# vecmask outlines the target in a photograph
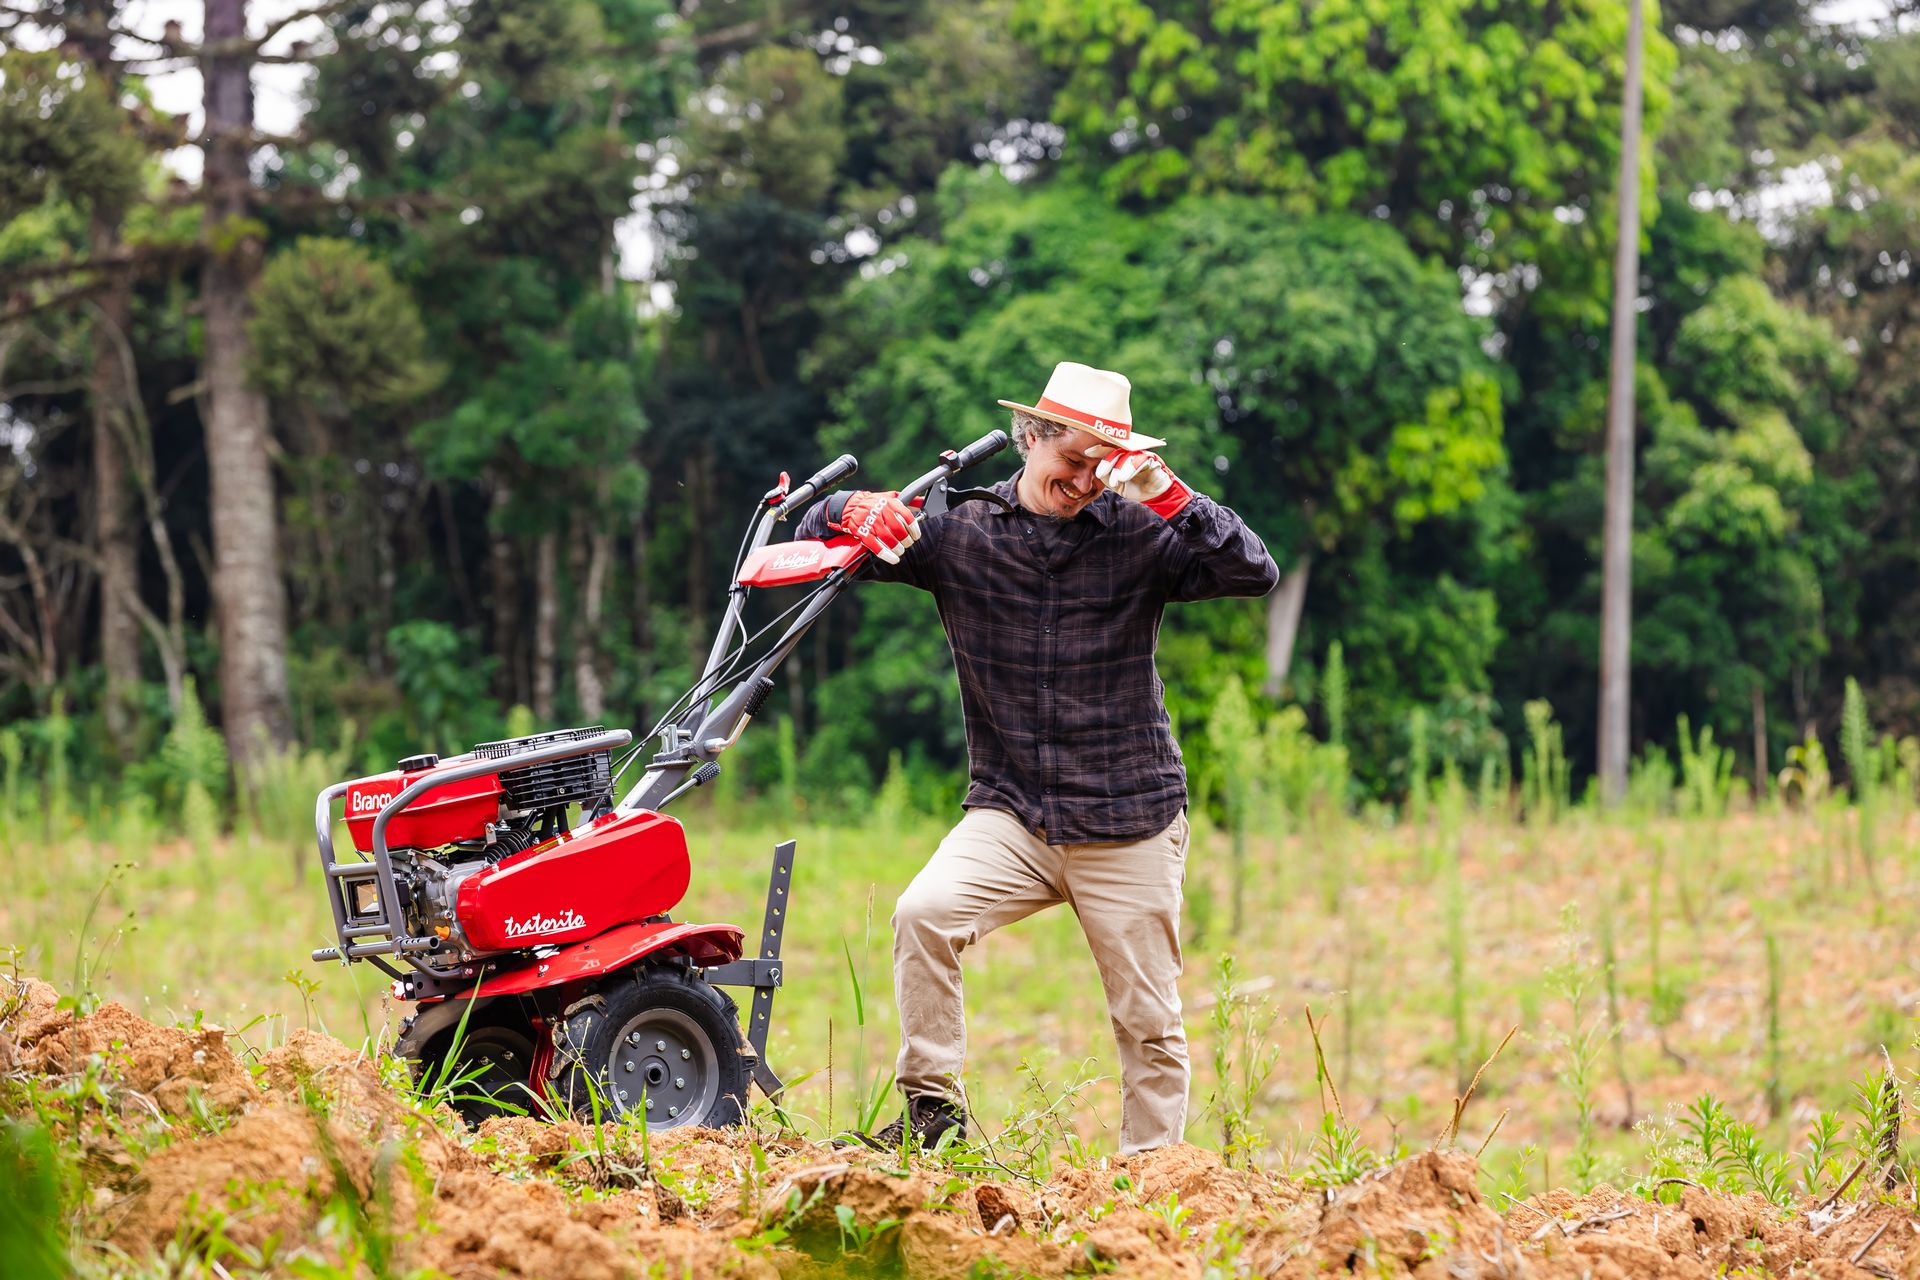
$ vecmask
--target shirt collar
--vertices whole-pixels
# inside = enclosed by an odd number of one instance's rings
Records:
[[[990,487],[992,491],[1006,499],[1011,505],[1006,509],[990,506],[988,514],[1005,516],[1025,511],[1020,505],[1017,490],[1018,481],[1024,473],[1024,466],[1007,479]],[[1110,526],[1115,507],[1123,500],[1109,490],[1103,492],[1076,517],[1088,516],[1103,527]]]

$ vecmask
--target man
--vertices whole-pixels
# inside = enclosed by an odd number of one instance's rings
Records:
[[[864,1140],[897,1147],[908,1132],[929,1148],[950,1128],[965,1136],[965,1105],[958,1088],[966,1052],[960,953],[995,929],[1065,901],[1078,915],[1100,973],[1120,1057],[1123,1101],[1120,1149],[1129,1154],[1182,1140],[1190,1072],[1179,998],[1181,889],[1188,838],[1185,776],[1153,658],[1161,614],[1167,602],[1266,594],[1279,579],[1273,557],[1232,511],[1187,487],[1152,449],[1165,443],[1132,429],[1129,381],[1117,373],[1061,362],[1033,407],[1006,400],[1024,468],[994,488],[1012,509],[968,502],[927,525],[892,492],[837,495],[802,521],[797,537],[818,537],[827,529],[856,535],[874,554],[870,577],[912,584],[933,593],[956,659],[972,774],[963,816],[899,900],[893,919],[895,987],[902,1027],[897,1079],[908,1101],[904,1118]]]

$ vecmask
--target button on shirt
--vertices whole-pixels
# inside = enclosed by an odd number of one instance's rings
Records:
[[[872,557],[863,576],[915,585],[933,594],[954,655],[966,726],[971,782],[963,807],[1007,810],[1052,844],[1136,840],[1164,831],[1187,802],[1185,770],[1171,728],[1154,656],[1161,616],[1168,602],[1266,594],[1278,581],[1278,568],[1263,544],[1230,509],[1198,493],[1170,522],[1134,502],[1105,491],[1071,521],[1042,516],[1018,508],[1017,475],[992,488],[1015,506],[1006,512],[984,502],[965,503],[926,523],[921,539],[892,567]],[[826,537],[824,503],[801,520],[796,537]]]

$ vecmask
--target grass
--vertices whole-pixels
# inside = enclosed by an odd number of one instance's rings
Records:
[[[1911,1037],[1920,940],[1907,926],[1920,884],[1920,822],[1891,786],[1876,796],[1871,877],[1839,797],[1815,809],[1677,817],[1644,806],[1605,821],[1564,797],[1550,739],[1542,748],[1535,816],[1521,824],[1436,797],[1439,828],[1327,817],[1244,833],[1239,875],[1230,834],[1197,820],[1187,892],[1237,902],[1244,926],[1188,947],[1183,987],[1195,1067],[1191,1138],[1276,1163],[1317,1151],[1333,1178],[1373,1153],[1420,1146],[1446,1126],[1464,1075],[1511,1024],[1523,1033],[1479,1086],[1458,1140],[1470,1152],[1507,1116],[1484,1161],[1490,1188],[1540,1189],[1547,1171],[1588,1176],[1642,1166],[1648,1141],[1633,1125],[1672,1125],[1702,1093],[1711,1093],[1770,1150],[1801,1142],[1811,1117],[1849,1106],[1848,1087]],[[156,1022],[218,1021],[262,1048],[309,1024],[354,1044],[404,1015],[371,969],[309,965],[306,954],[332,937],[315,858],[289,862],[289,837],[144,838],[112,814],[87,831],[73,815],[55,841],[19,840],[0,848],[0,873],[16,890],[0,902],[0,945],[18,945],[22,969],[66,986],[71,999],[116,998]],[[886,1082],[897,1033],[884,921],[892,902],[943,834],[948,822],[892,807],[885,840],[863,827],[754,820],[752,808],[698,798],[679,813],[693,834],[694,882],[677,918],[749,923],[760,919],[767,850],[781,837],[800,841],[793,910],[770,1055],[795,1085],[788,1108],[805,1133],[892,1117]],[[994,936],[968,954],[969,1098],[990,1135],[1034,1128],[1068,1151],[1113,1150],[1120,1120],[1114,1053],[1098,980],[1071,910],[1055,909]],[[1314,1083],[1317,1059],[1302,1008],[1311,1003],[1342,1100],[1330,1133]],[[1696,766],[1694,809],[1715,807],[1720,770]],[[1568,955],[1566,908],[1605,930]],[[1223,958],[1232,955],[1228,1007],[1210,1031]]]

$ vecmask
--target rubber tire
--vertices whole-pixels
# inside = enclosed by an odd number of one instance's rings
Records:
[[[464,1084],[450,1104],[472,1127],[493,1116],[537,1113],[538,1107],[531,1090],[530,1068],[535,1056],[534,1029],[520,1013],[516,1002],[509,1000],[484,1000],[468,1016],[460,1054],[450,1066],[455,1076],[464,1072],[480,1050],[491,1064],[482,1075]],[[409,1032],[395,1047],[395,1053],[407,1061],[410,1076],[418,1086],[427,1076],[440,1073],[459,1026],[456,1017],[421,1036]],[[498,1059],[503,1051],[511,1054],[518,1067],[506,1068]],[[503,1097],[511,1106],[501,1106],[488,1101],[491,1096]]]
[[[684,1112],[678,1116],[647,1123],[650,1130],[698,1126],[717,1128],[738,1126],[744,1119],[751,1065],[750,1051],[744,1046],[733,1000],[693,972],[669,966],[628,971],[615,976],[569,1008],[555,1028],[555,1051],[546,1096],[584,1122],[594,1121],[597,1096],[600,1121],[622,1117],[629,1106],[620,1099],[612,1068],[621,1032],[633,1019],[655,1011],[683,1015],[704,1034],[711,1049],[716,1090],[702,1113]]]

